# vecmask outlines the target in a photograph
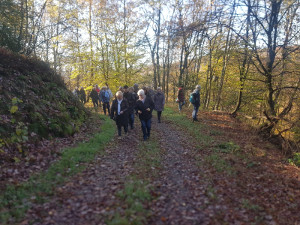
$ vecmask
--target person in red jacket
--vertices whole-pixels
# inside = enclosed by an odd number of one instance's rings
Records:
[[[95,90],[97,91],[98,97],[99,106],[101,107],[101,100],[100,91],[101,91],[98,85],[95,85]]]

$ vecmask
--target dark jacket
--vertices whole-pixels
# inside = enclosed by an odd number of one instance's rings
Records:
[[[137,100],[135,95],[134,94],[129,92],[125,92],[123,95],[124,99],[126,99],[128,103],[129,107],[128,109],[128,113],[130,114],[134,113],[134,111],[136,103]]]
[[[152,100],[154,100],[155,91],[151,89],[149,89],[148,88],[147,93],[146,95],[151,97]]]
[[[195,106],[199,107],[200,105],[200,94],[199,90],[195,90],[192,94],[195,101],[193,104]]]
[[[110,118],[115,120],[117,125],[123,126],[128,125],[128,103],[126,99],[123,99],[121,103],[121,107],[120,111],[123,111],[124,113],[120,115],[118,115],[118,102],[116,98],[115,101],[114,99],[111,106],[110,117]]]
[[[138,114],[138,110],[139,110],[143,113],[139,114],[139,119],[142,120],[148,120],[152,118],[152,112],[154,108],[154,103],[151,98],[146,96],[144,103],[140,100],[137,100],[136,105],[136,111]],[[150,108],[150,111],[145,110],[148,108]]]
[[[79,92],[80,96],[80,99],[85,102],[86,102],[86,94],[84,89],[82,87]]]
[[[160,92],[157,92],[154,96],[154,102],[155,108],[153,108],[157,111],[162,111],[164,110],[165,98],[164,93]]]
[[[184,90],[181,88],[179,88],[177,97],[178,97],[179,102],[184,102],[185,100]]]
[[[99,98],[98,99],[98,94],[96,90],[93,89],[90,94],[90,98],[91,97],[93,102],[97,102]]]

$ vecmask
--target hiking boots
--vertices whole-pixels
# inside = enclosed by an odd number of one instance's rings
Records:
[[[196,122],[200,121],[196,118],[193,118],[193,122],[198,121]]]

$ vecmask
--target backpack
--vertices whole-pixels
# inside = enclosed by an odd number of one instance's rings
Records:
[[[194,93],[191,93],[189,99],[190,103],[195,104],[195,102]]]
[[[105,94],[104,95],[107,100],[109,100],[110,96],[111,95],[107,92],[109,91],[105,91]]]

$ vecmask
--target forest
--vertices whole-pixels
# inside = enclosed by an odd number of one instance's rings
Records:
[[[0,224],[105,224],[109,225],[154,224],[299,224],[300,214],[300,0],[34,0],[0,0]],[[189,98],[192,92],[199,95],[200,112]],[[76,89],[85,90],[88,102],[82,101],[76,94]],[[158,94],[161,100],[161,109],[151,102]],[[184,89],[185,104],[176,101]],[[118,124],[123,113],[124,133]],[[133,106],[128,118],[129,99]],[[145,90],[133,90],[137,85]],[[110,86],[111,96],[107,90],[105,86]],[[103,98],[108,111],[106,115]],[[142,113],[150,116],[143,119]]]
[[[61,75],[71,90],[77,87],[83,87],[89,92],[96,83],[100,86],[108,83],[114,92],[120,86],[138,83],[143,86],[162,87],[168,101],[175,101],[178,86],[183,85],[187,91],[192,91],[197,83],[202,87],[201,96],[202,110],[219,110],[230,112],[234,117],[239,111],[251,125],[261,125],[262,134],[279,138],[278,142],[290,150],[291,143],[283,140],[289,139],[299,144],[299,105],[300,66],[299,57],[299,1],[282,0],[278,1],[262,0],[258,1],[246,0],[219,1],[179,0],[174,1],[152,0],[64,0],[60,1],[52,0],[2,0],[0,4],[1,15],[0,22],[0,46],[7,48],[14,52],[38,58],[48,63],[55,71]]]

